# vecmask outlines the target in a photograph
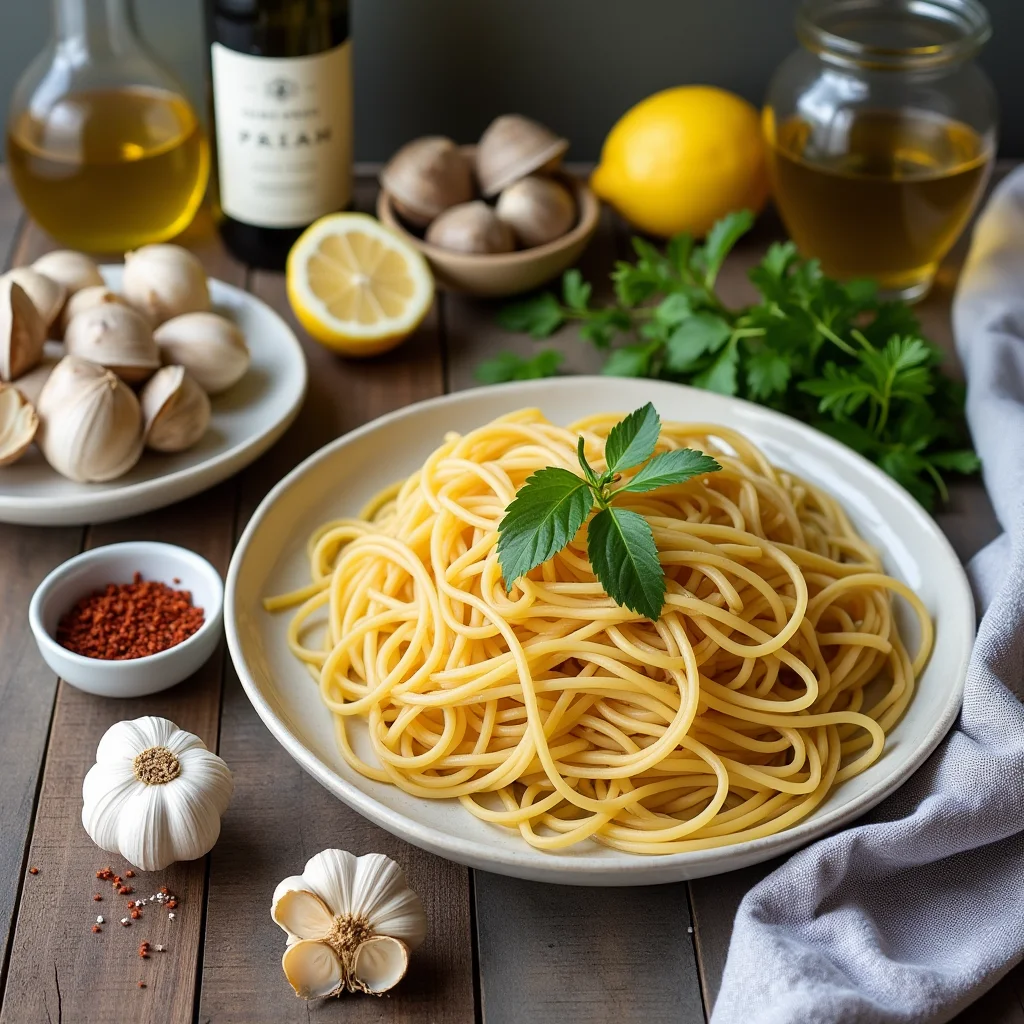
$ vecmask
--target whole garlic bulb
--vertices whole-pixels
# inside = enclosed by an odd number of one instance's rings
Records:
[[[60,314],[58,325],[59,336],[63,338],[66,332],[68,324],[80,313],[100,305],[109,304],[129,305],[123,297],[112,291],[104,285],[97,285],[84,288],[74,293],[68,297]]]
[[[495,209],[496,215],[513,229],[520,244],[527,248],[542,245],[561,237],[572,227],[576,216],[575,202],[569,191],[557,181],[534,175],[522,179],[506,188],[499,196]]]
[[[115,303],[103,303],[91,307],[80,313],[69,323],[65,332],[65,345],[68,353],[101,365],[111,370],[128,383],[138,383],[149,378],[160,365],[159,351],[148,323],[138,311],[127,306]]]
[[[112,372],[94,363],[69,355],[54,368],[42,390],[37,407],[40,419],[39,445],[49,464],[62,475],[79,482],[101,482],[121,476],[135,465],[143,449],[142,418],[139,403],[131,389]]]
[[[195,255],[182,247],[171,244],[154,244],[144,246],[126,254],[122,287],[125,298],[145,315],[153,325],[185,313],[210,309],[210,298],[206,273],[201,263]]]
[[[70,250],[56,250],[43,255],[32,264],[32,268],[64,286],[68,296],[84,288],[104,284],[103,279],[96,262],[79,252]]]
[[[36,410],[14,386],[0,383],[0,467],[12,464],[23,456],[31,444],[36,434],[39,422]]]
[[[46,332],[44,323],[28,294],[13,279],[0,279],[0,380],[11,381],[32,369],[42,358]]]
[[[186,372],[182,366],[165,366],[156,372],[143,388],[139,396],[144,424],[145,443],[148,448],[164,452],[178,452],[190,448],[206,433],[211,417],[211,404],[206,392]]]
[[[164,718],[148,716],[131,721],[122,721],[110,727],[99,742],[95,762],[83,781],[82,824],[100,849],[119,854],[132,864],[145,871],[161,870],[176,861],[202,858],[215,844],[220,832],[221,820],[233,792],[233,775],[224,760],[208,750],[201,739]]]
[[[163,363],[182,365],[208,394],[217,394],[232,386],[245,374],[250,362],[250,354],[243,334],[236,324],[225,317],[209,312],[196,312],[175,317],[160,325],[154,333]]]
[[[498,218],[494,210],[483,201],[477,200],[449,208],[432,222],[425,235],[425,240],[430,244],[454,251],[476,254],[492,254],[510,252],[515,249],[515,239],[512,229]]]
[[[440,136],[427,136],[409,142],[395,153],[382,170],[380,177],[381,185],[390,192],[395,210],[408,222],[419,227],[425,227],[444,210],[472,199],[474,191],[471,162],[451,139]]]
[[[286,977],[299,996],[308,999],[339,995],[343,991],[360,991],[380,995],[398,983],[407,970],[409,951],[419,946],[426,936],[426,917],[419,897],[409,888],[399,865],[383,854],[368,854],[358,858],[345,851],[328,849],[309,859],[302,874],[284,879],[275,889],[271,911],[272,918],[288,935],[288,946],[281,961]]]
[[[25,291],[35,307],[48,331],[57,319],[65,302],[67,291],[66,286],[31,267],[17,267],[4,274],[2,278],[14,281]]]

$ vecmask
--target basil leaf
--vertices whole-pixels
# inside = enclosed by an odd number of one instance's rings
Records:
[[[585,453],[585,439],[581,434],[578,438],[577,448],[578,460],[587,481],[595,488],[601,488],[602,481],[597,475],[587,460]]]
[[[508,506],[499,527],[498,556],[506,586],[508,592],[516,580],[557,553],[576,535],[592,506],[593,498],[590,486],[586,481],[565,469],[557,467],[546,467],[531,475]]]
[[[588,553],[592,568],[608,595],[620,605],[652,620],[659,618],[663,606],[666,584],[650,525],[643,516],[630,510],[609,506],[596,514],[588,526]]]
[[[605,455],[609,476],[637,465],[649,458],[653,452],[660,433],[660,419],[652,403],[649,403],[631,413],[611,429],[606,442]]]
[[[694,449],[679,449],[659,454],[646,463],[632,479],[615,493],[627,492],[638,493],[650,491],[660,487],[683,483],[695,476],[720,471],[722,467],[714,458]]]

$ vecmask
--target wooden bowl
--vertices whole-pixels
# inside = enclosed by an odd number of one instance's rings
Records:
[[[573,192],[577,209],[577,223],[566,234],[546,244],[502,254],[470,254],[449,250],[430,244],[409,229],[396,214],[390,193],[382,188],[377,201],[377,216],[380,221],[397,232],[420,251],[429,262],[439,289],[482,297],[505,297],[533,290],[550,281],[575,264],[596,230],[600,213],[600,202],[585,182],[566,172],[560,172],[555,176]]]

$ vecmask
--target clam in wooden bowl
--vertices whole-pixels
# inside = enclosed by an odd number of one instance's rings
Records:
[[[395,212],[391,195],[385,188],[380,191],[377,203],[377,215],[380,221],[397,232],[425,256],[441,289],[483,297],[504,297],[530,291],[550,281],[575,264],[596,230],[600,214],[600,201],[581,179],[560,171],[556,176],[573,194],[577,209],[577,222],[567,233],[546,244],[501,254],[470,254],[449,250],[427,243],[404,224]]]

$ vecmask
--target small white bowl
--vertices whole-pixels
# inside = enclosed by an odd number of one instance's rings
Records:
[[[142,541],[113,544],[86,551],[55,568],[36,589],[29,606],[29,623],[44,661],[65,681],[83,691],[102,696],[125,698],[143,696],[169,688],[193,674],[213,653],[221,636],[223,619],[223,583],[217,570],[204,558],[184,548],[168,544]],[[130,583],[137,571],[145,581],[156,581],[191,592],[194,605],[204,610],[204,621],[199,630],[183,642],[158,653],[130,660],[107,660],[85,657],[63,648],[55,640],[59,620],[79,599],[110,584]]]

